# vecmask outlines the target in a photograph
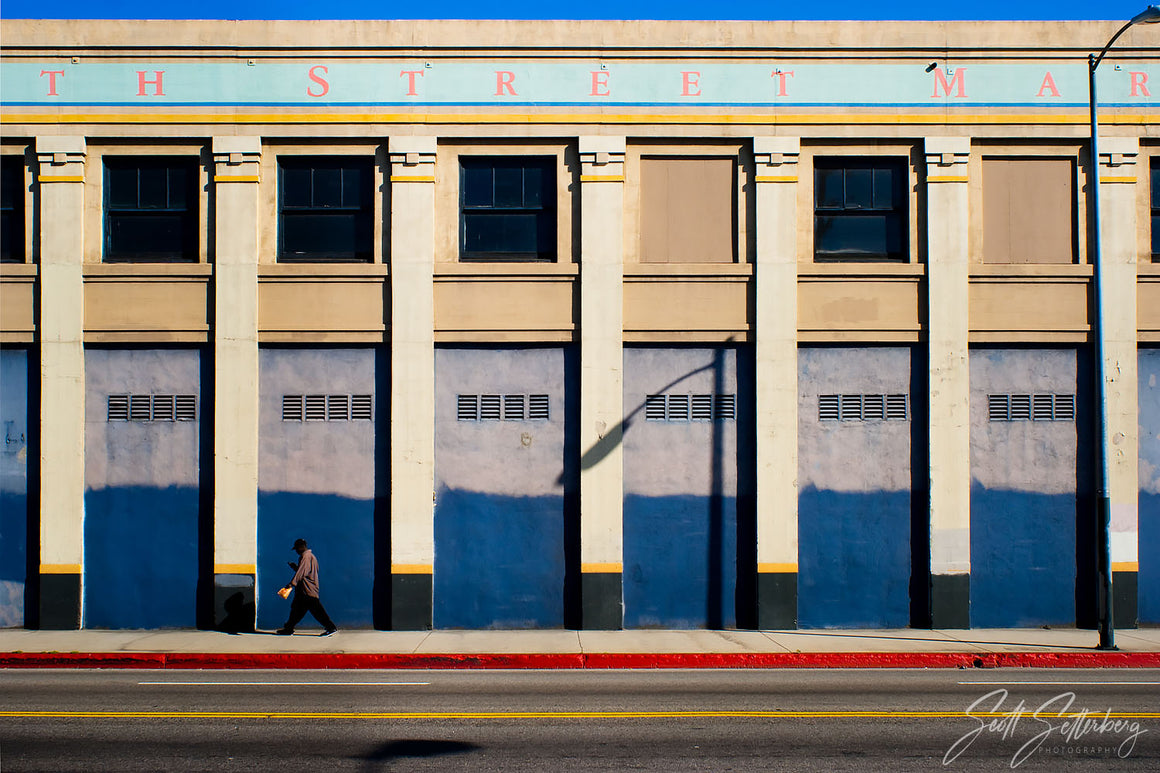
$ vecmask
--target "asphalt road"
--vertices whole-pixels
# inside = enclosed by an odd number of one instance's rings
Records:
[[[500,771],[645,770],[659,771],[858,770],[1160,770],[1160,671],[1023,670],[403,671],[0,671],[0,771],[316,770],[321,771],[444,770]]]

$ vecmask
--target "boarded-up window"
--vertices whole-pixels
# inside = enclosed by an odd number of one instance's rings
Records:
[[[642,262],[676,263],[734,262],[735,258],[736,208],[736,161],[732,158],[647,157],[641,159],[641,217],[640,258]]]
[[[984,262],[1000,264],[1059,263],[1073,263],[1075,259],[1075,160],[1068,158],[984,158],[983,164],[982,194],[983,198]]]

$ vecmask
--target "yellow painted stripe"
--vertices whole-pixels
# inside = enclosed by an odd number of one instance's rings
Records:
[[[392,564],[391,570],[393,574],[433,574],[433,566],[428,564]]]
[[[214,574],[256,574],[256,565],[252,564],[214,564]]]
[[[403,182],[426,183],[432,183],[436,182],[434,175],[393,175],[389,178],[391,182]]]
[[[624,182],[624,175],[581,175],[580,180],[583,182]]]
[[[0,115],[0,123],[43,124],[123,123],[164,124],[198,123],[211,124],[365,123],[374,124],[548,124],[571,123],[610,124],[711,124],[756,125],[812,124],[825,125],[860,124],[914,124],[937,125],[975,124],[1014,125],[1024,124],[1087,125],[1090,119],[1087,114],[959,114],[940,112],[925,114],[850,114],[834,113],[812,114],[654,114],[552,113],[519,114],[419,113],[410,114],[358,113],[197,113],[140,114],[124,113],[46,114],[9,112]],[[1157,114],[1114,115],[1101,118],[1103,125],[1146,125],[1156,122]]]
[[[1133,176],[1107,176],[1099,178],[1101,183],[1122,183],[1133,184],[1137,182],[1137,178]]]
[[[775,183],[779,182],[786,183],[794,183],[798,182],[798,176],[794,175],[779,176],[765,175],[755,175],[754,181],[760,183],[766,182]]]
[[[866,710],[830,711],[722,710],[688,711],[590,711],[428,712],[292,712],[128,711],[0,710],[0,718],[191,719],[434,719],[578,719],[729,718],[811,719],[824,718],[840,719],[861,718],[904,719],[963,719],[969,716],[962,711],[916,711]],[[1159,719],[1160,712],[1111,712],[1105,716],[1115,719]],[[970,715],[970,719],[1003,718],[1034,718],[1037,712],[1030,711]],[[1091,717],[1090,712],[1067,712],[1051,715],[1055,719]]]
[[[40,574],[81,574],[84,567],[80,564],[40,564]]]
[[[235,183],[253,183],[260,182],[260,177],[257,175],[214,175],[214,182]]]
[[[962,182],[964,183],[969,181],[969,177],[965,175],[932,175],[927,177],[927,182]]]
[[[84,175],[46,175],[42,174],[37,177],[37,180],[42,183],[75,182],[84,182]]]
[[[583,573],[623,573],[623,563],[615,562],[592,562],[590,563],[582,563],[581,568]]]
[[[758,573],[796,573],[798,570],[798,565],[795,563],[758,563]]]
[[[1112,562],[1111,567],[1114,572],[1139,572],[1139,567],[1138,562]]]

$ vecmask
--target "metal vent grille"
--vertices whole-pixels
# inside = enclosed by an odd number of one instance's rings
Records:
[[[529,408],[528,419],[533,420],[546,421],[550,419],[549,410],[549,395],[543,394],[535,394],[529,396]]]
[[[350,419],[358,421],[371,421],[373,418],[373,402],[372,395],[367,394],[363,395],[351,395],[351,408]]]
[[[349,421],[350,415],[350,399],[349,395],[327,395],[327,421]]]
[[[526,396],[517,394],[503,395],[503,419],[506,421],[523,421],[526,417]]]
[[[479,402],[478,395],[457,395],[457,421],[479,421]]]
[[[326,421],[326,395],[305,395],[305,421]]]
[[[909,420],[908,394],[830,394],[818,396],[818,419],[823,422],[830,421],[856,422],[873,421],[904,421]]]
[[[988,394],[988,417],[991,422],[1034,421],[1075,421],[1075,394],[1060,394],[1040,393],[1038,394]]]
[[[302,395],[284,395],[282,399],[282,420],[299,422],[303,421],[304,415],[304,399]]]
[[[705,394],[685,395],[654,395],[646,395],[645,406],[645,417],[647,421],[680,422],[702,422],[734,420],[736,416],[736,398],[734,394],[720,395]]]
[[[196,421],[196,395],[123,395],[107,396],[107,421],[112,422],[130,421],[135,422],[159,422]]]
[[[501,399],[500,395],[480,395],[480,419],[486,421],[497,421],[501,420]]]

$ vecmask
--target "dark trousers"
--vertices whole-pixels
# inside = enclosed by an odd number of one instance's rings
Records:
[[[337,629],[325,610],[319,598],[311,596],[296,590],[292,599],[289,617],[282,630],[292,631],[308,611],[327,630]]]

